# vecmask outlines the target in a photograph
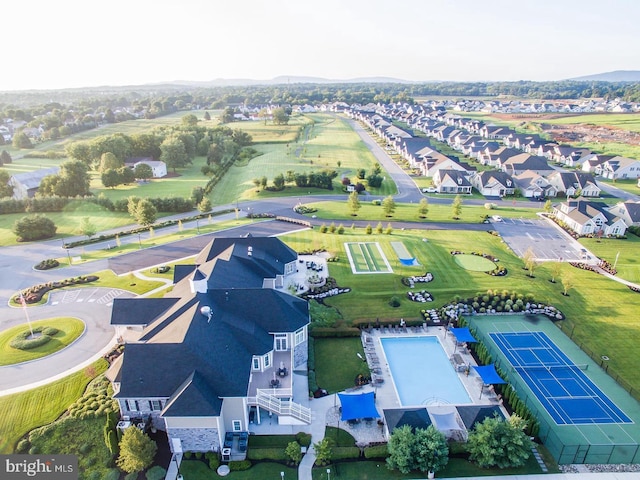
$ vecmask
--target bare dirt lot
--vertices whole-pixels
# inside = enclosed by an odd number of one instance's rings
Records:
[[[585,123],[570,125],[550,125],[544,121],[568,116],[560,114],[494,114],[496,118],[512,121],[522,120],[522,123],[534,123],[539,125],[543,132],[547,134],[555,141],[560,143],[579,142],[585,142],[606,143],[610,142],[631,144],[632,145],[640,145],[640,133],[629,131],[619,128],[589,124],[588,116],[585,116]]]

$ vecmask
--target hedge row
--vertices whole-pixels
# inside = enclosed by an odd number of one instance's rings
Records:
[[[360,329],[353,327],[316,327],[311,330],[310,335],[316,338],[339,337],[357,337],[361,335]]]
[[[378,458],[382,459],[388,457],[388,451],[386,443],[385,445],[380,445],[365,447],[364,450],[364,457],[368,459]]]

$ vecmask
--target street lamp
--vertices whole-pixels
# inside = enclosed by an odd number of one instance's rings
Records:
[[[141,246],[141,235],[140,233],[136,234],[138,235],[139,247],[139,249],[143,248]]]
[[[281,479],[284,479],[284,475],[285,475],[284,471],[281,471],[280,473]]]
[[[200,234],[199,227],[199,219],[196,219],[196,222],[197,234]]]
[[[331,469],[329,468],[326,469],[327,476],[327,480],[330,480],[330,475]]]

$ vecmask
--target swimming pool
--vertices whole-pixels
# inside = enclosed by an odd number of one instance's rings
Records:
[[[468,404],[472,402],[465,388],[458,377],[437,337],[433,336],[423,336],[419,337],[395,337],[381,338],[381,342],[393,379],[400,402],[402,406],[439,404]]]

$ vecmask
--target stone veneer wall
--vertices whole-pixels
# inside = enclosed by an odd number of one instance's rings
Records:
[[[218,451],[220,450],[218,431],[216,428],[178,428],[170,427],[167,431],[169,439],[169,444],[172,445],[171,439],[178,437],[181,441],[183,451],[199,452]]]
[[[307,362],[308,358],[308,340],[294,347],[294,351],[293,360],[294,366],[293,364],[294,369],[303,365]]]

